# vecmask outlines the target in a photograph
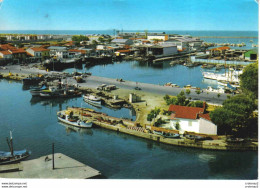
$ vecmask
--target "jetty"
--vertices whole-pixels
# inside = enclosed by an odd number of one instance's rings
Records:
[[[61,153],[54,153],[55,166],[54,170],[53,167],[52,154],[35,159],[21,162],[20,163],[0,166],[0,178],[14,178],[19,179],[23,178],[32,179],[36,178],[37,179],[83,179],[96,178],[102,174],[99,171],[69,157]]]
[[[258,142],[251,141],[239,142],[229,142],[224,138],[216,136],[212,136],[212,140],[201,140],[189,139],[183,136],[179,139],[167,138],[162,135],[154,134],[153,131],[153,127],[147,126],[143,126],[133,121],[127,120],[120,118],[113,117],[103,113],[97,112],[91,109],[75,107],[68,107],[67,109],[56,113],[63,113],[67,110],[72,111],[74,116],[78,116],[82,115],[84,120],[84,118],[92,121],[93,125],[114,131],[123,133],[154,141],[156,142],[168,144],[177,146],[188,147],[203,149],[215,150],[238,151],[250,151],[248,150],[257,151],[258,149]]]

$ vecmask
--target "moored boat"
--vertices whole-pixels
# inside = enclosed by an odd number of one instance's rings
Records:
[[[93,105],[96,105],[101,106],[101,98],[99,97],[97,97],[93,95],[84,95],[83,97],[85,102],[89,103]]]
[[[30,90],[31,95],[34,96],[40,96],[40,93],[47,88],[46,87],[45,85],[40,88],[34,88]]]
[[[81,120],[81,119],[70,118],[70,116],[65,114],[58,114],[58,120],[69,125],[70,125],[81,128],[91,128],[92,126],[92,121]]]
[[[10,151],[11,152],[8,152],[0,151],[0,165],[5,164],[14,163],[22,160],[30,156],[31,155],[31,151],[26,150],[26,149],[18,151],[14,151],[13,148],[13,143],[12,134],[10,131],[10,141],[7,137],[7,141]]]

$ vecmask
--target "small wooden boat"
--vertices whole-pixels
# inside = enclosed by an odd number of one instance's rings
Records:
[[[165,133],[162,135],[166,138],[174,138],[175,139],[180,138],[180,135],[179,134],[169,133]]]
[[[13,145],[12,132],[10,132],[10,141],[7,137],[7,141],[10,151],[11,152],[8,152],[0,151],[0,165],[5,164],[13,163],[18,162],[30,156],[31,155],[31,151],[29,151],[25,149],[20,151],[14,151],[13,149]]]

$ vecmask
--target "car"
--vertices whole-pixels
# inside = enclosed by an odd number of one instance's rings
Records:
[[[142,88],[138,87],[133,88],[136,90],[142,90],[140,89]]]

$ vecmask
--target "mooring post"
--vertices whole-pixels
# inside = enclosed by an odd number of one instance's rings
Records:
[[[54,171],[54,143],[52,143],[52,168]]]

